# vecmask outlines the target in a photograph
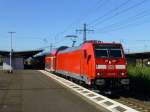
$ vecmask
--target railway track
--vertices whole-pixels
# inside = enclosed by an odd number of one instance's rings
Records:
[[[111,99],[123,104],[134,109],[139,111],[140,112],[150,112],[150,101],[146,101],[146,102],[139,100],[136,99],[131,97],[125,97],[121,96],[118,98],[111,98]],[[102,94],[98,92],[101,92],[99,90],[95,90],[93,89],[92,91],[97,93]],[[108,97],[107,94],[106,97]],[[104,95],[105,97],[105,94]]]
[[[131,98],[120,97],[119,99],[115,99],[115,101],[117,101],[132,108],[137,110],[141,112],[150,112],[150,106],[146,105],[141,101]]]
[[[126,97],[122,97],[122,96],[118,98],[113,99],[115,98],[111,98],[111,99],[123,104],[134,109],[139,111],[140,112],[150,112],[150,102],[146,103],[143,102],[145,101],[141,101],[130,97],[131,98]],[[92,90],[92,91],[100,94],[99,91],[100,90]],[[107,98],[107,95],[106,96]]]
[[[111,99],[123,104],[134,109],[139,111],[140,112],[150,112],[150,101],[146,102],[135,99],[131,97],[127,98],[129,97],[122,97],[122,96],[118,98],[111,98]],[[100,94],[99,91],[100,90],[95,90],[93,89],[92,91]],[[88,87],[87,89],[89,89]],[[106,96],[107,98],[107,95]]]

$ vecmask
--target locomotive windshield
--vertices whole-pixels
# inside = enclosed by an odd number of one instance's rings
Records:
[[[107,50],[96,49],[95,52],[97,58],[107,58],[108,57],[108,53]]]
[[[121,49],[114,50],[110,49],[112,50],[109,50],[109,56],[112,57],[118,58],[122,57],[122,54]]]
[[[122,49],[120,44],[111,44],[113,45],[110,44],[108,45],[96,45],[95,48],[95,54],[96,58],[121,58],[123,56]]]

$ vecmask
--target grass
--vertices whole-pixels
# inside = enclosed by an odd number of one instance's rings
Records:
[[[144,67],[140,66],[132,67],[134,66],[128,66],[128,75],[131,80],[131,89],[135,90],[135,91],[150,92],[150,67],[142,66]]]

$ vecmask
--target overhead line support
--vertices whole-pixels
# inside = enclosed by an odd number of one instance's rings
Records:
[[[87,29],[87,25],[85,24],[84,23],[83,29],[77,29],[76,32],[83,32],[83,41],[84,43],[87,39],[87,32],[91,32],[95,30],[93,30]]]

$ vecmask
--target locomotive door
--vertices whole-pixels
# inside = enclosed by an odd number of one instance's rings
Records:
[[[92,74],[92,64],[90,60],[91,60],[91,55],[88,55],[87,57],[87,61],[88,71],[88,75],[91,76]]]
[[[82,78],[85,76],[87,76],[87,72],[86,63],[86,58],[85,54],[86,56],[85,51],[84,49],[81,53],[80,62],[80,74]]]
[[[90,61],[91,55],[88,55],[86,50],[84,50],[83,55],[83,62],[82,60],[83,64],[83,72],[84,76],[88,77],[89,73],[90,75],[91,69],[91,65]]]
[[[87,80],[86,79],[86,83],[91,75],[92,71],[92,64],[90,60],[91,60],[91,55],[86,53],[88,52],[85,50],[84,50],[83,54],[84,52],[83,59],[83,64],[84,68],[83,66],[84,76],[86,76]]]
[[[80,57],[81,55],[80,60],[80,75],[81,77],[84,76],[84,52],[81,52],[81,53]]]

